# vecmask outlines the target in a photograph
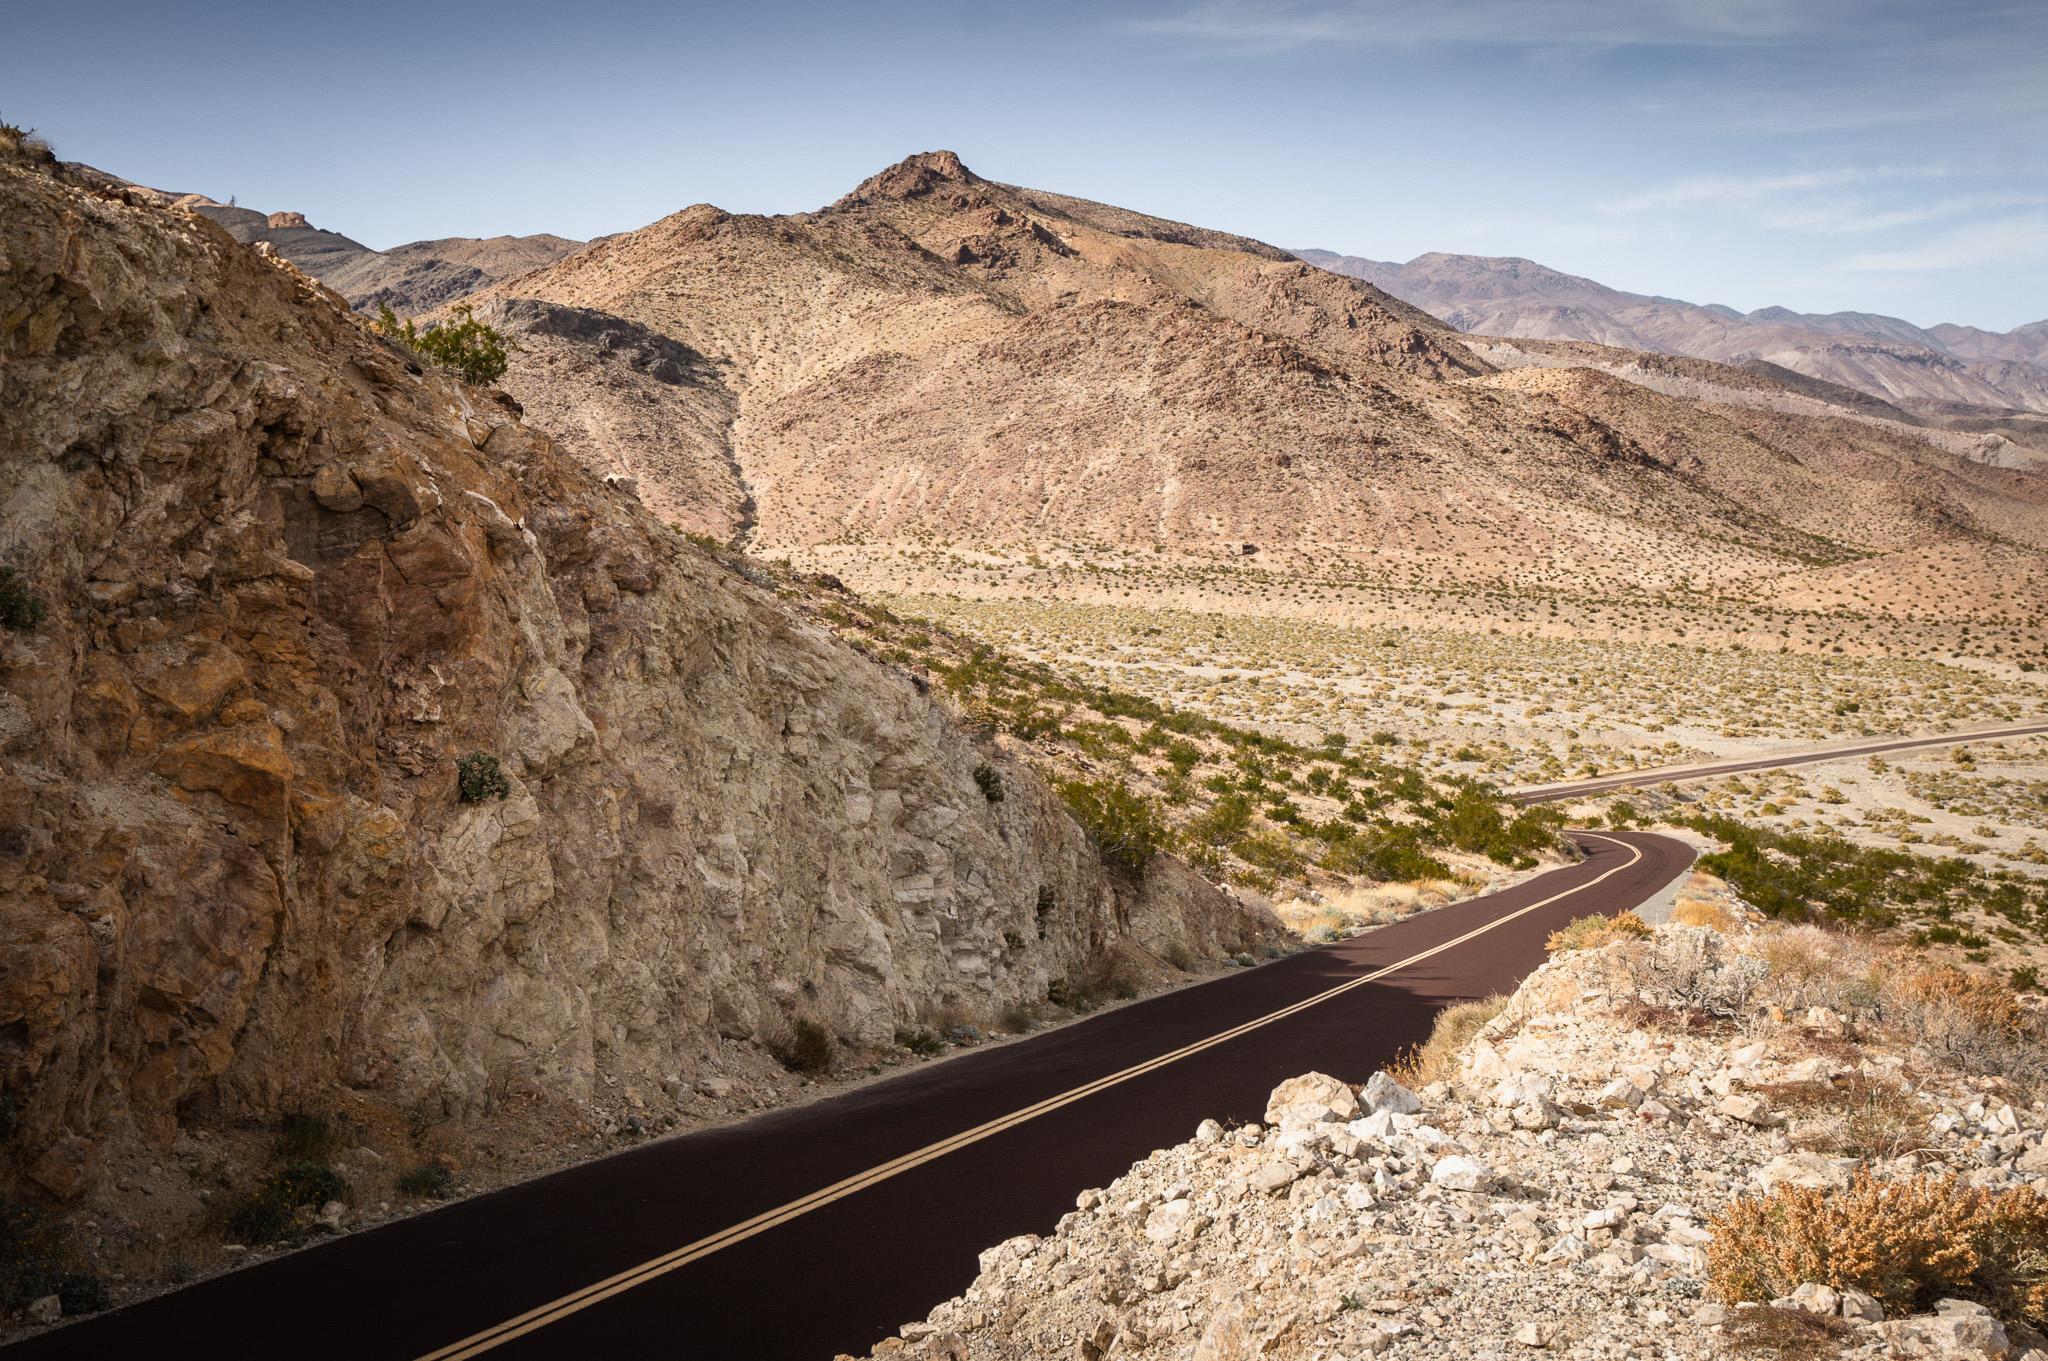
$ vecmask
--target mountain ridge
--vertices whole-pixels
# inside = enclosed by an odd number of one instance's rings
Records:
[[[1945,324],[1923,328],[1899,318],[1856,310],[1814,315],[1772,305],[1744,312],[1722,305],[1628,292],[1527,259],[1428,252],[1406,262],[1381,261],[1307,247],[1295,254],[1323,268],[1369,281],[1466,331],[1514,338],[1585,340],[1732,362],[1755,358],[1819,379],[1853,386],[1885,400],[2048,411],[2048,321],[2029,323],[2004,334]]]

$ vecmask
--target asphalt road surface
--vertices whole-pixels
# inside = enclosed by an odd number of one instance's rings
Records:
[[[1581,798],[1625,788],[1680,782],[1909,750],[2036,735],[2048,732],[2048,721],[2026,725],[1948,735],[1879,739],[1852,746],[1785,752],[1767,756],[1700,765],[1641,770],[1569,783],[1530,787],[1512,791],[1506,796],[1512,801],[1528,804]]]
[[[651,1144],[371,1230],[358,1232],[23,1341],[9,1357],[187,1356],[521,1361],[612,1356],[812,1361],[866,1349],[971,1283],[979,1251],[1020,1232],[1048,1233],[1081,1189],[1105,1185],[1151,1151],[1187,1139],[1203,1117],[1258,1119],[1274,1084],[1312,1068],[1358,1083],[1427,1034],[1440,1007],[1511,989],[1544,958],[1545,936],[1574,917],[1629,909],[1652,898],[1690,865],[1693,849],[1666,836],[1622,832],[1574,834],[1589,858],[1505,890],[1015,1041],[967,1052],[812,1104]]]

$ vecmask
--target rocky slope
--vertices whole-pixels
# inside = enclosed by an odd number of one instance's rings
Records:
[[[141,1247],[206,1221],[201,1192],[248,1176],[216,1138],[303,1110],[344,1111],[373,1154],[404,1158],[422,1132],[495,1122],[514,1147],[541,1121],[663,1100],[742,1048],[811,1021],[848,1046],[887,1044],[896,1024],[1044,999],[1049,979],[1085,977],[1108,953],[1178,943],[1200,954],[1253,948],[1272,927],[1163,857],[1137,882],[1111,874],[1057,799],[1023,766],[957,724],[917,678],[866,658],[681,536],[527,426],[504,397],[441,377],[363,327],[330,291],[196,215],[0,156],[0,553],[47,613],[0,635],[0,1090],[19,1119],[0,1164],[7,1188],[61,1201]],[[476,752],[501,762],[503,797],[462,798],[457,762]],[[992,802],[973,778],[982,763],[1000,770],[1007,798]]]
[[[684,526],[874,588],[945,589],[1061,593],[1067,565],[1129,599],[1168,598],[1192,582],[1271,603],[1275,575],[1317,597],[1325,584],[1625,595],[1708,588],[1760,603],[1810,602],[1828,589],[1810,579],[1842,563],[1937,551],[1965,567],[1914,595],[1874,600],[1983,615],[1980,580],[2048,544],[2040,486],[1919,438],[1857,425],[1823,399],[1768,423],[1621,385],[1602,400],[1498,377],[1495,363],[1424,312],[1250,241],[980,178],[949,153],[925,153],[886,170],[819,212],[776,218],[735,215],[702,204],[475,295],[476,307],[522,338],[505,383],[545,427],[597,467],[639,478],[644,495]],[[1691,428],[1734,422],[1743,434],[1709,446]],[[1798,395],[1758,374],[1744,382]]]
[[[1815,1278],[1730,1288],[1777,1269],[1776,1243],[1731,1242],[1730,1207],[1800,1187],[1845,1202],[1867,1174],[1881,1187],[1936,1186],[1951,1206],[1968,1194],[2011,1196],[2016,1206],[2048,1189],[2048,1146],[2038,1060],[1994,1039],[2006,1022],[1968,1005],[1940,971],[1875,959],[1864,947],[1805,928],[1757,933],[1724,909],[1706,914],[1718,925],[1664,927],[1652,938],[1562,956],[1532,977],[1449,1063],[1447,1078],[1413,1092],[1381,1074],[1361,1090],[1313,1073],[1276,1088],[1263,1123],[1227,1129],[1207,1120],[1188,1143],[1153,1154],[1106,1188],[1084,1191],[1054,1232],[992,1246],[972,1287],[872,1353],[950,1361],[1051,1357],[1318,1358],[1567,1355],[1577,1357],[2043,1357],[2042,1227],[2015,1259],[2015,1278],[1946,1276],[1913,1256],[1910,1218],[1842,1229],[1890,1244],[1873,1262],[1844,1239]],[[1971,1251],[1954,1238],[1939,1244],[1951,1272]]]
[[[1757,359],[1897,402],[2048,411],[2048,323],[2034,323],[2003,334],[1950,325],[1921,328],[1893,317],[1864,313],[1804,314],[1773,306],[1744,314],[1727,307],[1628,293],[1524,259],[1429,253],[1402,264],[1309,249],[1298,255],[1322,268],[1367,281],[1471,333],[1514,338],[1587,341],[1630,349],[1674,353],[1716,360]]]

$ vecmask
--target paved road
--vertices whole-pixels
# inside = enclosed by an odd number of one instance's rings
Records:
[[[251,1267],[23,1342],[8,1356],[116,1358],[160,1354],[455,1361],[615,1356],[821,1361],[839,1351],[861,1352],[971,1282],[979,1250],[1020,1232],[1048,1232],[1081,1188],[1104,1185],[1152,1150],[1186,1139],[1204,1116],[1257,1119],[1278,1080],[1314,1068],[1357,1082],[1426,1035],[1439,1007],[1510,989],[1543,959],[1545,935],[1575,916],[1630,908],[1652,897],[1691,863],[1691,847],[1648,833],[1581,833],[1587,861],[1368,934],[1139,1002],[1017,1042],[977,1050],[811,1105],[656,1143]]]
[[[1582,798],[1619,789],[1694,780],[1901,751],[2019,737],[2048,733],[2048,721],[2026,725],[1945,735],[1873,740],[1852,746],[1782,752],[1771,755],[1710,764],[1642,770],[1562,784],[1528,787],[1508,792],[1507,799],[1526,804]]]

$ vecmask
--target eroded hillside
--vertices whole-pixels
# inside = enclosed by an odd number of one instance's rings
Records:
[[[1108,952],[1178,947],[1209,955],[1256,948],[1274,928],[1163,856],[1140,876],[1116,873],[1030,769],[956,723],[917,677],[867,658],[667,527],[526,425],[510,401],[440,376],[364,328],[334,294],[199,217],[12,158],[0,163],[0,496],[10,585],[32,601],[0,636],[0,1088],[20,1120],[6,1150],[6,1180],[136,1233],[134,1248],[209,1221],[200,1191],[248,1184],[247,1154],[288,1111],[336,1111],[392,1173],[428,1139],[493,1122],[522,1139],[549,1119],[639,1121],[745,1049],[811,1022],[846,1045],[888,1044],[897,1025],[1043,999],[1053,979],[1085,977]],[[979,767],[999,773],[1005,798],[987,797]]]
[[[615,318],[594,344],[546,327],[515,358],[506,386],[594,466],[635,475],[658,507],[668,486],[721,489],[667,498],[678,523],[875,588],[1007,598],[1117,599],[1366,623],[1386,616],[1374,593],[1397,592],[1416,610],[1477,604],[1487,626],[1521,627],[1522,601],[1618,601],[1616,636],[1655,637],[1665,625],[1621,616],[1673,607],[1781,612],[1790,646],[1814,646],[1798,617],[1853,612],[1856,647],[1912,653],[1961,646],[1998,655],[2038,650],[2041,623],[2030,599],[2048,523],[2040,479],[1900,422],[1877,420],[1751,372],[1737,402],[1716,383],[1680,393],[1601,374],[1546,376],[1494,358],[1415,308],[1251,241],[981,179],[944,152],[894,165],[822,211],[782,218],[736,216],[702,204],[479,294],[482,313],[524,336],[550,307]],[[693,358],[673,379],[654,382],[615,331],[665,338]]]

